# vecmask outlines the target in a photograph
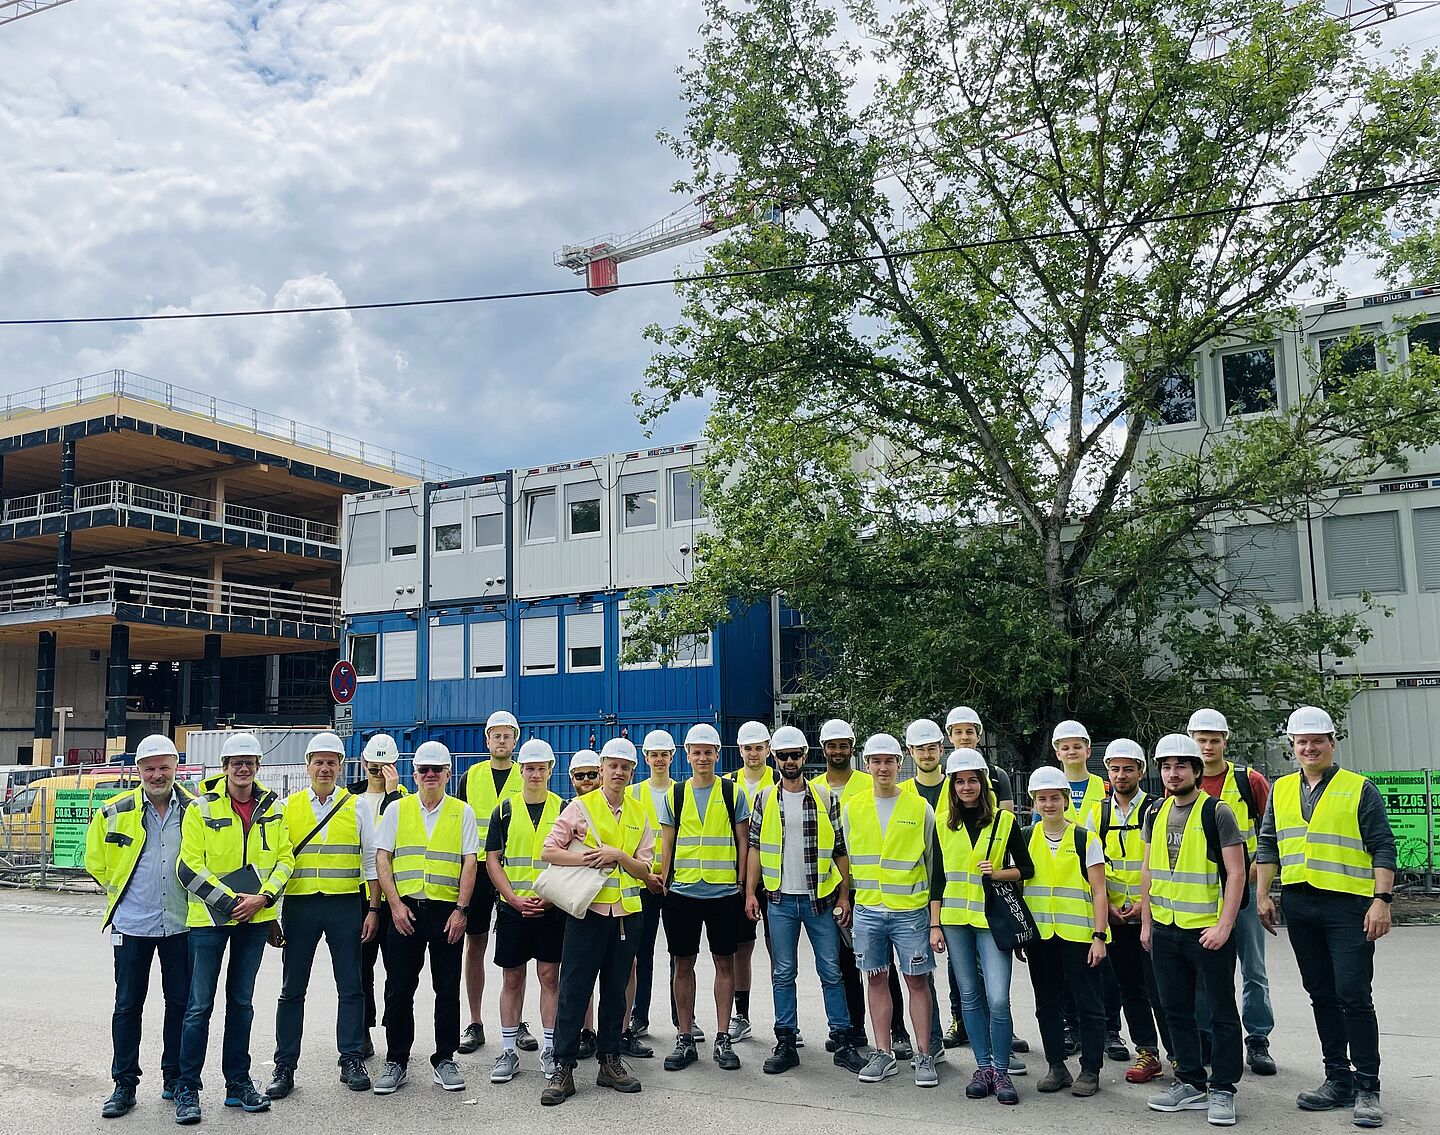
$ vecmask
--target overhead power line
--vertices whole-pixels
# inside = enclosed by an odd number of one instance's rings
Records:
[[[1294,196],[1156,216],[1140,222],[1126,220],[930,246],[917,249],[795,262],[787,264],[670,276],[616,284],[617,290],[630,290],[832,268],[887,261],[895,261],[1121,231],[1128,228],[1152,226],[1306,204],[1440,187],[1440,175],[1430,175],[1377,185]],[[585,285],[566,287],[486,293],[474,295],[280,308],[243,309],[212,312],[168,312],[152,314],[0,319],[0,327],[22,327],[162,322],[407,309],[547,298],[591,294]]]

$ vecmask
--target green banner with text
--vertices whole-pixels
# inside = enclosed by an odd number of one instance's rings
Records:
[[[93,812],[113,797],[129,789],[107,786],[94,788],[56,789],[53,830],[53,864],[58,867],[83,867],[88,826]]]
[[[1440,813],[1440,773],[1421,771],[1386,771],[1363,773],[1380,791],[1384,798],[1397,845],[1397,866],[1400,871],[1418,872],[1434,869],[1436,850],[1432,818]],[[1427,815],[1427,777],[1430,797],[1430,809]]]

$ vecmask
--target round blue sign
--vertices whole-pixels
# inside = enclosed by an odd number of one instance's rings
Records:
[[[330,687],[334,700],[340,704],[348,704],[354,698],[357,688],[357,673],[352,663],[343,659],[335,663],[330,674]]]

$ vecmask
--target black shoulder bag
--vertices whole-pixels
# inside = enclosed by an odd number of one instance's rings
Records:
[[[1021,885],[1015,882],[999,881],[984,875],[982,882],[985,898],[984,902],[987,925],[996,944],[1000,949],[1012,952],[1024,950],[1039,934],[1032,914],[1023,899]],[[992,852],[999,826],[998,814],[993,824],[985,858],[993,864]],[[1006,850],[1002,847],[1002,866]]]

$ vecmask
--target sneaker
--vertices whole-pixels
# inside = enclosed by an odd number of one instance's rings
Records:
[[[650,1035],[649,1022],[632,1018],[631,1025],[631,1030],[637,1038],[648,1038]]]
[[[1036,1086],[1037,1091],[1044,1093],[1053,1093],[1061,1091],[1072,1086],[1073,1079],[1067,1067],[1063,1064],[1050,1064],[1047,1072],[1038,1082]]]
[[[1252,1072],[1258,1075],[1267,1076],[1274,1076],[1277,1072],[1277,1066],[1269,1050],[1268,1038],[1253,1036],[1246,1039],[1247,1063]]]
[[[676,1046],[673,1052],[664,1059],[663,1066],[666,1071],[679,1071],[698,1060],[697,1046],[692,1034],[682,1034],[677,1039]]]
[[[956,1017],[952,1021],[948,1030],[944,1036],[944,1047],[948,1049],[958,1047],[968,1043],[968,1037],[965,1032],[963,1023]]]
[[[713,1057],[718,1066],[725,1070],[738,1070],[741,1065],[739,1057],[733,1052],[731,1035],[726,1032],[718,1032],[714,1041]]]
[[[654,1049],[640,1040],[632,1030],[627,1030],[622,1033],[619,1052],[623,1056],[642,1059],[654,1058]]]
[[[392,1061],[387,1061],[379,1078],[375,1080],[372,1090],[374,1094],[381,1095],[392,1094],[405,1084],[407,1079],[407,1070],[405,1065]]]
[[[294,1069],[281,1065],[276,1065],[271,1080],[264,1093],[272,1099],[282,1099],[290,1095],[294,1088]]]
[[[434,1067],[432,1081],[446,1091],[463,1091],[466,1085],[456,1063],[452,1060],[445,1060]]]
[[[604,1055],[599,1058],[599,1068],[596,1081],[597,1086],[610,1088],[627,1094],[642,1091],[642,1084],[629,1070],[617,1055]]]
[[[1012,1036],[1012,1053],[1027,1054],[1030,1052],[1030,1047],[1029,1042],[1016,1036]]]
[[[930,1053],[920,1053],[915,1057],[914,1066],[914,1075],[916,1087],[933,1087],[938,1085],[939,1081],[934,1058]]]
[[[371,1080],[362,1059],[356,1057],[342,1058],[340,1073],[340,1080],[349,1090],[358,1092],[371,1090],[372,1085]]]
[[[252,1082],[248,1080],[227,1086],[224,1107],[239,1108],[248,1113],[256,1113],[270,1110],[271,1099],[257,1090]]]
[[[1160,1077],[1164,1071],[1155,1051],[1140,1048],[1133,1065],[1126,1071],[1125,1076],[1126,1081],[1133,1084],[1141,1084],[1150,1082]]]
[[[1312,1091],[1301,1092],[1297,1096],[1297,1105],[1301,1110],[1312,1111],[1323,1111],[1355,1107],[1357,1092],[1352,1082],[1343,1082],[1334,1080],[1327,1077],[1320,1087]]]
[[[178,1088],[174,1096],[175,1110],[175,1123],[181,1125],[193,1125],[201,1122],[202,1114],[197,1092],[189,1088]]]
[[[1353,1125],[1363,1128],[1378,1128],[1384,1125],[1384,1112],[1380,1102],[1379,1092],[1361,1089],[1357,1091],[1353,1114]]]
[[[1217,1126],[1233,1126],[1236,1122],[1236,1114],[1234,1100],[1234,1092],[1212,1089],[1208,1093],[1207,1119],[1210,1125]]]
[[[558,1067],[551,1076],[547,1085],[542,1091],[540,1099],[541,1106],[552,1106],[561,1104],[576,1093],[572,1068],[567,1066]]]
[[[914,1056],[914,1049],[910,1037],[906,1034],[892,1035],[892,1052],[897,1061],[910,1061]]]
[[[1023,1076],[1028,1074],[1028,1066],[1025,1062],[1012,1055],[1009,1060],[1007,1072],[1011,1076]]]
[[[1170,1113],[1186,1110],[1209,1110],[1209,1098],[1206,1091],[1176,1079],[1164,1092],[1148,1097],[1147,1104],[1148,1108],[1155,1111]]]
[[[765,1060],[762,1067],[763,1072],[767,1074],[781,1074],[792,1068],[799,1066],[800,1062],[794,1041],[794,1032],[787,1030],[777,1030],[777,1042],[770,1057]]]
[[[1019,1104],[1019,1096],[1009,1073],[996,1070],[992,1070],[992,1084],[997,1101],[1002,1104],[1009,1105]]]
[[[805,1047],[805,1043],[802,1035],[799,1029],[797,1028],[794,1035],[794,1044],[797,1049]]]
[[[519,1023],[516,1041],[517,1048],[522,1051],[531,1052],[538,1051],[539,1043],[528,1028],[528,1023],[523,1021]]]
[[[510,1082],[519,1070],[520,1064],[518,1052],[514,1051],[502,1051],[495,1061],[490,1077],[490,1083],[495,1084],[501,1084]]]
[[[594,1030],[582,1028],[578,1042],[577,1055],[579,1059],[588,1059],[595,1056],[597,1044],[597,1035]]]
[[[877,1049],[872,1053],[864,1067],[858,1074],[859,1081],[863,1083],[877,1083],[898,1074],[898,1062],[896,1056],[892,1053]]]
[[[753,1037],[753,1028],[747,1017],[735,1013],[731,1018],[729,1030],[729,1037],[732,1042],[737,1042]]]
[[[553,1048],[548,1047],[543,1049],[540,1056],[541,1068],[543,1076],[548,1080],[552,1078],[557,1070],[557,1066],[555,1061]]]
[[[1066,1027],[1064,1031],[1064,1053],[1066,1057],[1074,1056],[1079,1052],[1081,1047],[1078,1033],[1074,1028]]]
[[[1082,1070],[1081,1074],[1076,1078],[1071,1088],[1071,1096],[1082,1097],[1091,1097],[1100,1090],[1100,1086],[1098,1074],[1093,1072],[1086,1072]]]
[[[867,1059],[858,1048],[851,1044],[842,1044],[834,1051],[833,1062],[836,1066],[857,1074],[864,1070],[868,1063]]]
[[[983,1099],[990,1095],[993,1088],[992,1075],[994,1070],[988,1067],[977,1067],[970,1082],[965,1089],[965,1094],[968,1099],[976,1100]]]
[[[117,1118],[126,1114],[136,1106],[136,1093],[133,1087],[116,1085],[112,1094],[102,1105],[101,1115],[105,1118]]]
[[[1106,1036],[1105,1049],[1105,1054],[1110,1060],[1120,1063],[1128,1062],[1131,1058],[1131,1053],[1118,1033],[1111,1033]]]
[[[697,1044],[704,1043],[706,1036],[698,1022],[693,1023],[690,1035]]]
[[[477,1022],[473,1022],[465,1029],[458,1047],[458,1053],[469,1055],[485,1045],[485,1039],[483,1025]]]
[[[163,1082],[161,1095],[161,1099],[168,1102],[175,1099],[177,1088],[176,1082],[172,1080]]]

